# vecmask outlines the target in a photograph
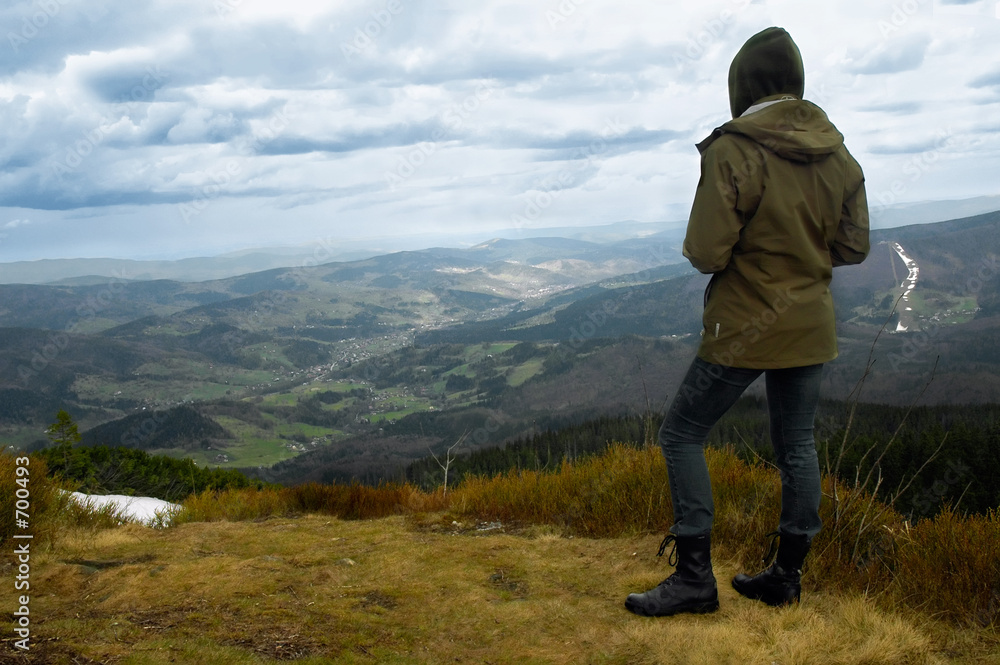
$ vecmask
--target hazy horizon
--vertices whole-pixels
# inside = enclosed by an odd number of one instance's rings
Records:
[[[330,236],[305,242],[237,247],[210,252],[189,251],[180,253],[124,256],[68,256],[18,260],[0,261],[0,266],[12,266],[43,262],[110,261],[149,263],[163,263],[210,259],[235,259],[246,255],[258,253],[274,255],[288,254],[291,264],[305,259],[315,260],[319,257],[333,261],[351,261],[401,251],[418,251],[435,247],[468,248],[496,238],[521,239],[544,237],[586,237],[614,232],[623,237],[640,237],[636,227],[649,226],[652,233],[670,230],[682,234],[687,220],[643,222],[626,220],[611,223],[559,227],[490,229],[460,232],[414,234],[342,240]],[[953,200],[927,201],[882,207],[878,206],[872,208],[872,230],[946,221],[1000,210],[1000,196]],[[633,233],[625,232],[623,228],[631,228]]]
[[[610,6],[571,0],[541,3],[356,0],[341,2],[238,0],[159,0],[139,6],[119,0],[19,0],[0,10],[6,37],[0,62],[0,183],[0,262],[76,257],[173,258],[328,241],[349,245],[421,235],[484,237],[508,228],[528,235],[541,228],[600,225],[626,220],[649,223],[686,218],[699,173],[695,143],[728,118],[727,73],[732,57],[748,37],[771,24],[786,27],[803,52],[807,98],[824,107],[865,170],[870,201],[874,207],[1000,195],[994,174],[1000,169],[1000,67],[987,56],[1000,38],[1000,4],[991,0],[930,0],[810,4],[786,0],[716,0],[691,6],[628,1]]]

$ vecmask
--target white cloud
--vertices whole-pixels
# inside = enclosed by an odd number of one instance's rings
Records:
[[[635,0],[611,4],[577,0],[505,1],[355,0],[333,4],[307,0],[163,0],[137,5],[120,0],[67,3],[29,38],[0,59],[0,200],[9,220],[41,219],[43,224],[5,226],[2,261],[97,252],[147,256],[157,247],[174,254],[201,253],[217,248],[301,242],[323,235],[343,238],[400,234],[426,229],[488,232],[509,226],[530,197],[558,183],[557,196],[531,223],[540,226],[584,225],[628,219],[661,220],[687,210],[699,172],[694,143],[729,116],[726,83],[729,61],[746,38],[769,25],[784,25],[800,45],[807,69],[806,95],[826,108],[863,166],[872,190],[886,190],[913,156],[934,150],[939,132],[950,132],[949,150],[963,159],[937,159],[908,197],[940,198],[999,193],[987,166],[998,162],[1000,74],[988,54],[1000,37],[1000,20],[969,14],[979,3],[874,2],[803,3],[799,0],[717,0],[693,5]],[[24,0],[0,11],[0,24],[17,26],[38,7]],[[198,214],[185,217],[180,206],[195,206]],[[621,128],[606,136],[609,121]]]
[[[849,55],[845,64],[849,72],[868,75],[883,75],[915,70],[923,63],[931,38],[928,34],[917,33],[904,35],[859,50]]]

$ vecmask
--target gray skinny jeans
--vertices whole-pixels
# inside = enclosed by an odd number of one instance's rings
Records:
[[[708,534],[712,527],[715,506],[703,447],[711,429],[761,373],[765,375],[771,439],[782,484],[779,532],[812,537],[821,529],[822,523],[818,513],[821,495],[820,474],[813,432],[823,365],[767,370],[726,367],[695,358],[659,430],[659,440],[667,465],[675,522],[669,531],[678,536],[695,536]]]

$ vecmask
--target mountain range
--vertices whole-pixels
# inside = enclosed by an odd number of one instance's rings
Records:
[[[60,408],[72,412],[89,444],[131,445],[196,459],[202,465],[265,467],[297,458],[317,460],[335,477],[376,476],[466,435],[469,448],[498,445],[511,437],[599,414],[640,413],[661,408],[680,380],[697,342],[706,276],[695,273],[680,255],[678,230],[623,225],[590,231],[589,239],[546,236],[517,239],[496,238],[467,247],[395,252],[351,261],[299,264],[204,281],[83,279],[72,284],[0,284],[0,429],[5,443],[21,449],[44,445],[43,431]],[[862,265],[836,269],[834,283],[842,357],[828,366],[823,395],[837,400],[850,396],[864,376],[863,400],[892,403],[994,403],[1000,394],[997,257],[1000,253],[1000,211],[961,219],[872,231],[872,254]]]
[[[82,258],[0,262],[0,284],[54,284],[73,285],[102,284],[110,279],[143,281],[164,279],[191,282],[214,280],[277,268],[359,260],[390,253],[437,245],[466,248],[482,243],[484,232],[471,229],[462,232],[430,233],[347,241],[331,238],[321,238],[305,245],[244,249],[217,256],[150,260],[115,258]],[[686,221],[661,222],[624,221],[610,224],[570,227],[531,228],[525,227],[501,229],[492,232],[493,238],[514,241],[548,237],[583,241],[600,245],[656,236],[678,246],[683,237]],[[964,200],[931,201],[885,205],[873,200],[871,210],[872,228],[876,229],[923,224],[973,216],[1000,209],[1000,196],[983,196]]]

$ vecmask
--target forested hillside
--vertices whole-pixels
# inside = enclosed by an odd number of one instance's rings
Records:
[[[462,440],[461,453],[473,453],[602,418],[634,418],[665,409],[698,345],[705,276],[678,262],[674,240],[656,235],[624,242],[602,243],[552,238],[492,241],[464,250],[442,248],[381,256],[354,262],[277,269],[209,282],[114,282],[103,285],[0,286],[6,325],[36,326],[0,328],[0,429],[8,445],[25,450],[46,447],[42,428],[60,408],[73,414],[89,446],[121,446],[193,460],[201,467],[239,468],[281,483],[359,479],[370,483],[403,476],[405,468]],[[988,405],[1000,401],[1000,325],[996,257],[1000,252],[1000,212],[951,222],[872,232],[872,254],[863,265],[834,270],[840,357],[826,366],[823,397],[897,406]],[[984,428],[970,428],[966,446],[992,465],[988,452],[979,454]],[[972,485],[962,501],[989,502],[989,490]],[[766,440],[760,420],[745,440],[755,445]],[[949,439],[967,437],[953,420]],[[895,464],[887,454],[878,467],[885,474]],[[923,474],[947,474],[949,468],[928,466]],[[553,463],[560,453],[545,454],[537,463]],[[831,414],[830,429],[848,422]]]
[[[883,500],[893,499],[896,509],[914,519],[932,516],[947,506],[962,512],[985,514],[1000,505],[1000,473],[983,473],[982,469],[1000,469],[1000,405],[912,408],[824,401],[818,414],[816,436],[823,471],[837,474],[844,483],[865,482],[877,488]],[[502,446],[457,455],[449,465],[449,483],[455,483],[470,475],[492,476],[512,469],[555,470],[564,462],[603,452],[611,442],[628,442],[635,446],[656,445],[656,432],[662,417],[637,414],[632,416],[606,417],[518,438]],[[768,442],[767,406],[759,396],[741,399],[713,430],[708,445],[731,446],[747,461],[763,460],[773,464],[774,454]],[[426,487],[435,487],[443,483],[443,455],[423,459],[407,466],[405,480]]]

